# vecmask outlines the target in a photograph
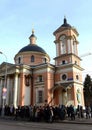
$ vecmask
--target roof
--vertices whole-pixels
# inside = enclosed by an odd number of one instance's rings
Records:
[[[68,25],[67,20],[68,19],[64,18],[63,23],[56,31],[54,31],[53,35],[54,33],[54,35],[62,30],[67,29],[71,29],[77,33],[75,34],[78,34],[77,30],[69,24]]]
[[[37,45],[35,44],[30,44],[22,48],[19,52],[19,53],[22,52],[32,51],[37,52],[45,53],[46,54],[45,50]]]
[[[63,27],[70,27],[71,29],[71,25],[67,23],[67,19],[65,18],[64,18],[64,23],[60,26]]]

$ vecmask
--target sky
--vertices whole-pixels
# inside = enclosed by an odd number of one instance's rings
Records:
[[[83,55],[87,56],[82,57],[81,65],[84,69],[83,73],[83,77],[85,77],[88,73],[91,77],[92,75],[92,55],[86,55],[88,53],[92,53],[92,0],[86,0],[88,1],[80,0],[31,0],[0,0],[0,51],[1,51],[5,54],[7,58],[7,62],[14,63],[14,57],[18,52],[21,48],[29,44],[29,37],[32,33],[32,29],[34,28],[36,37],[37,37],[37,45],[38,45],[44,49],[49,55],[51,59],[51,62],[53,62],[53,58],[56,56],[55,46],[54,42],[55,38],[53,34],[54,31],[63,24],[63,21],[65,15],[67,19],[67,21],[70,25],[75,27],[79,33],[78,41],[79,41],[78,49],[79,53],[79,56]],[[4,55],[0,55],[0,64],[5,61],[6,61],[6,59]]]

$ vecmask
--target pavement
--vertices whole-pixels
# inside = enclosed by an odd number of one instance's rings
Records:
[[[84,118],[76,118],[75,120],[67,119],[60,122],[64,123],[77,124],[83,124],[92,125],[92,118],[88,119]]]
[[[68,118],[69,119],[54,121],[57,123],[62,123],[75,124],[83,124],[92,125],[92,118],[87,119],[85,118],[80,118],[76,117],[75,120],[72,120]],[[19,120],[14,120],[14,117],[6,116],[1,117],[0,115],[0,120],[4,120],[13,121],[18,121],[16,122],[21,121],[29,122],[27,121],[29,120],[25,120],[17,119]]]

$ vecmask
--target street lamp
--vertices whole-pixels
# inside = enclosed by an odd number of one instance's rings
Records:
[[[7,57],[4,53],[0,51],[0,54],[4,55],[4,56],[6,60],[5,73],[5,78],[4,85],[2,91],[2,116],[4,116],[4,110],[6,99],[7,86]]]

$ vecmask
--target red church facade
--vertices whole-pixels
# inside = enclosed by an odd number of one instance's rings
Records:
[[[3,62],[0,66],[0,105],[2,105],[2,90],[4,86],[5,78],[5,71],[6,63],[7,65],[7,79],[6,86],[7,90],[6,99],[6,104],[11,105],[9,104],[14,104],[15,108],[19,105],[23,106],[24,105],[28,105],[33,104],[42,105],[45,103],[47,103],[51,105],[57,105],[62,104],[68,106],[66,105],[71,105],[71,104],[75,106],[80,105],[84,106],[84,98],[83,91],[82,74],[83,68],[82,68],[80,63],[81,59],[78,55],[78,46],[79,42],[77,41],[78,33],[76,29],[67,23],[67,21],[65,17],[63,23],[54,33],[53,33],[55,37],[55,41],[54,41],[56,48],[56,57],[54,58],[55,62],[55,64],[51,64],[50,61],[50,56],[46,53],[44,49],[37,45],[36,41],[37,39],[34,33],[34,30],[32,30],[32,33],[30,37],[29,36],[30,43],[26,46],[19,50],[19,52],[15,55],[14,60],[15,60],[15,64],[7,63]]]

